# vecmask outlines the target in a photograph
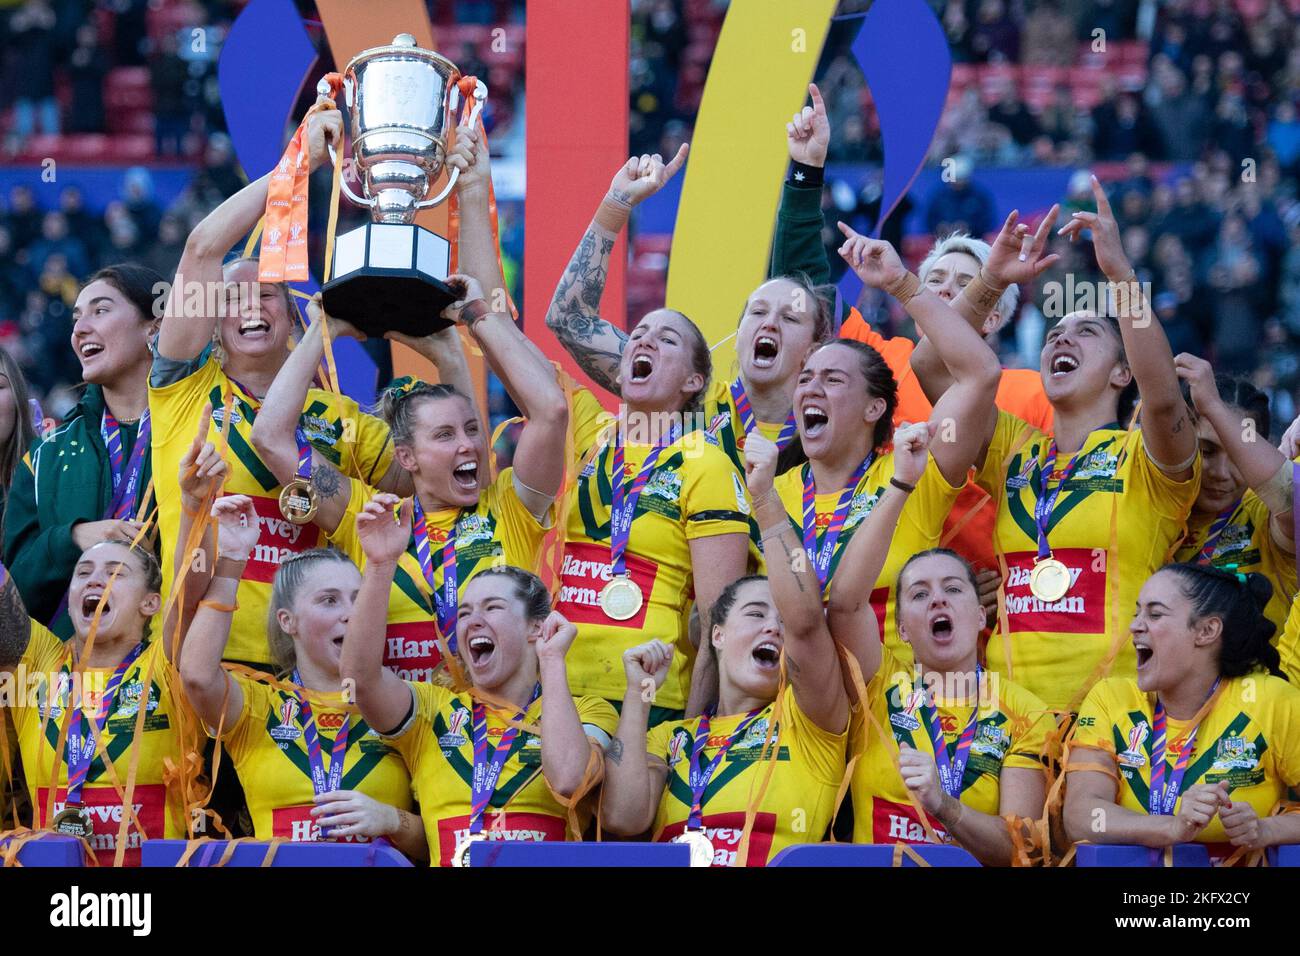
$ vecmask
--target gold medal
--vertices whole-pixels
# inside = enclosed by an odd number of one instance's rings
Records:
[[[487,841],[487,836],[481,832],[476,834],[471,834],[462,839],[455,849],[452,858],[452,867],[466,868],[470,867],[470,848],[475,842]]]
[[[616,576],[604,586],[599,597],[600,606],[607,617],[617,621],[627,620],[635,616],[641,609],[644,599],[640,587],[627,576]]]
[[[671,842],[686,844],[690,851],[690,867],[711,867],[714,857],[714,848],[711,841],[703,830],[696,830],[688,829],[676,837]]]
[[[1062,562],[1051,557],[1037,561],[1030,574],[1029,586],[1034,597],[1046,603],[1058,602],[1068,592],[1071,581],[1070,571]]]
[[[87,840],[93,833],[93,827],[89,812],[83,806],[70,805],[55,815],[51,825],[51,830],[56,833]]]
[[[304,525],[312,521],[318,510],[317,494],[308,479],[296,478],[282,488],[279,498],[279,506],[281,513],[287,520],[296,525]]]

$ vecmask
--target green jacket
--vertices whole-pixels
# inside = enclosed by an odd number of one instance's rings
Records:
[[[773,242],[768,275],[772,277],[795,272],[804,272],[816,287],[831,283],[831,269],[821,234],[825,216],[821,210],[822,186],[795,185],[788,180],[783,185]],[[838,316],[843,321],[849,309],[849,302],[839,302]]]
[[[103,520],[112,499],[112,474],[101,432],[104,397],[99,385],[87,385],[80,403],[66,416],[62,424],[34,444],[15,473],[6,504],[3,541],[3,563],[12,576],[31,617],[65,640],[74,630],[65,609],[60,609],[81,550],[75,546],[71,532],[75,524]],[[123,454],[128,460],[137,434],[137,425],[122,425]],[[140,489],[148,487],[151,476],[150,455],[145,455]]]

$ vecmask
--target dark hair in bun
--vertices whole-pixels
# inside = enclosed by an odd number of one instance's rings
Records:
[[[1160,569],[1175,574],[1180,580],[1181,591],[1193,604],[1195,618],[1218,617],[1222,620],[1222,640],[1220,650],[1219,670],[1223,677],[1238,677],[1261,669],[1281,677],[1279,652],[1271,642],[1277,627],[1262,613],[1273,595],[1273,586],[1267,577],[1258,573],[1238,574],[1210,566],[1190,563],[1173,563]]]

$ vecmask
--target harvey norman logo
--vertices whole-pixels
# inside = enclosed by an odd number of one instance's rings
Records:
[[[147,892],[126,893],[82,892],[74,884],[68,893],[56,893],[51,898],[50,925],[54,927],[129,927],[135,936],[149,936],[151,931],[151,894]]]

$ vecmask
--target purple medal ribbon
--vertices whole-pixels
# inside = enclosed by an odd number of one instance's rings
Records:
[[[295,426],[295,439],[298,450],[298,464],[295,477],[305,481],[310,481],[312,474],[312,466],[313,450],[306,438],[301,426]]]
[[[416,554],[425,578],[433,594],[438,629],[447,640],[450,653],[457,653],[456,627],[458,608],[458,569],[456,561],[456,522],[449,530],[442,548],[441,563],[443,574],[443,584],[441,597],[435,583],[430,542],[425,514],[417,497],[413,497],[413,533],[416,544]]]
[[[513,719],[517,722],[505,728],[489,762],[487,755],[487,725],[486,708],[482,702],[476,701],[473,706],[473,718],[472,729],[474,752],[474,763],[471,792],[470,834],[475,835],[482,831],[484,814],[494,792],[500,775],[519,730],[517,723],[524,720],[528,710],[541,694],[541,685],[537,683],[528,704]]]
[[[730,393],[740,418],[743,432],[746,435],[756,427],[756,422],[748,396],[741,379],[737,377],[730,385]],[[779,433],[775,443],[780,450],[784,450],[794,438],[797,433],[797,424],[793,409],[788,414],[787,418]]]
[[[1077,466],[1084,456],[1083,446],[1072,457],[1056,487],[1049,492],[1048,484],[1057,456],[1057,445],[1053,438],[1039,476],[1039,493],[1035,506],[1035,518],[1038,536],[1037,560],[1041,561],[1051,557],[1052,553],[1048,543],[1047,529],[1058,497]]]
[[[346,752],[350,742],[350,721],[346,720],[336,733],[331,752],[330,764],[327,773],[322,760],[322,747],[310,703],[302,693],[295,691],[294,696],[299,706],[298,721],[303,731],[303,739],[306,747],[314,793],[318,794],[334,792],[340,789],[343,774]],[[301,688],[301,676],[295,668],[291,681]],[[322,836],[328,836],[327,828],[321,827]]]
[[[140,419],[136,440],[129,460],[124,463],[119,421],[105,408],[101,424],[101,435],[108,453],[112,479],[113,495],[104,515],[105,519],[129,519],[136,511],[139,505],[136,499],[143,470],[144,458],[150,447],[151,421],[147,409]]]
[[[1193,728],[1176,759],[1173,770],[1166,784],[1165,780],[1166,768],[1165,756],[1166,746],[1166,714],[1162,703],[1157,696],[1152,724],[1153,738],[1151,750],[1151,764],[1149,794],[1149,810],[1152,815],[1172,815],[1180,793],[1182,783],[1191,758],[1199,728]],[[1220,682],[1216,679],[1207,700],[1217,692]]]
[[[959,799],[963,788],[963,777],[978,724],[979,707],[978,694],[982,668],[977,663],[975,680],[977,700],[967,724],[956,743],[955,750],[951,751],[942,730],[940,722],[936,720],[933,706],[927,701],[919,708],[933,745],[934,756],[942,787],[952,798]]]
[[[69,728],[66,754],[67,770],[66,805],[80,804],[81,792],[86,781],[95,750],[95,738],[103,734],[109,712],[113,707],[118,689],[127,671],[143,652],[145,645],[141,642],[133,648],[117,667],[111,676],[100,699],[98,713],[94,719],[95,729],[94,738],[88,733],[83,707],[77,707]]]
[[[820,584],[824,590],[836,544],[846,521],[848,511],[858,486],[872,463],[876,454],[873,450],[856,468],[843,490],[819,548],[817,544],[816,523],[816,491],[811,462],[804,466],[802,503],[803,515],[802,533],[804,549],[812,562]]]
[[[611,511],[610,526],[611,568],[613,576],[619,577],[627,575],[625,556],[635,509],[641,493],[648,481],[662,452],[677,440],[677,430],[674,425],[665,442],[655,445],[647,455],[638,473],[629,484],[625,478],[625,460],[621,430],[615,437],[613,445],[611,480]]]
[[[706,767],[701,768],[701,758],[710,735],[711,721],[716,714],[716,705],[709,708],[701,715],[692,749],[689,778],[692,794],[692,803],[686,826],[686,830],[703,830],[702,811],[705,792],[720,763],[733,744],[739,739],[759,715],[766,710],[767,706],[750,711],[720,748]]]

